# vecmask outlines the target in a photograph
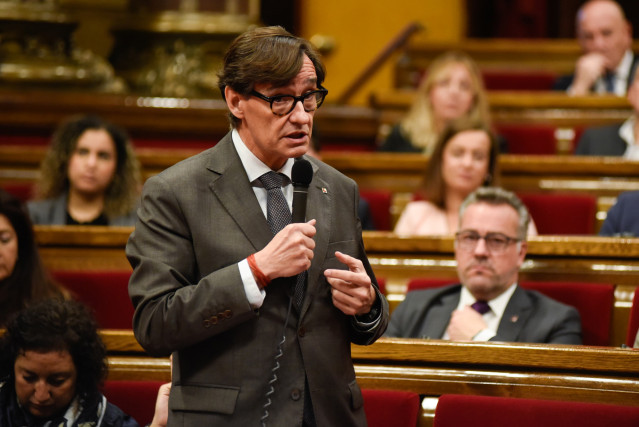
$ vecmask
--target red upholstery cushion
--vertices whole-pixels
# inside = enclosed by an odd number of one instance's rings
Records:
[[[519,197],[528,209],[530,214],[534,221],[539,234],[566,235],[595,235],[597,201],[595,196],[584,194],[538,193],[518,193]]]
[[[508,154],[523,154],[546,155],[552,155],[557,154],[557,144],[555,134],[556,128],[553,126],[546,126],[535,124],[501,125],[497,123],[496,128],[497,133],[505,138],[508,143]]]
[[[388,190],[360,190],[360,196],[369,203],[370,210],[373,221],[377,230],[387,231],[391,230],[391,225],[390,210],[391,206],[392,192]]]
[[[639,290],[635,289],[629,321],[626,343],[627,347],[632,347],[634,344],[636,335],[639,328]]]
[[[2,188],[7,192],[17,198],[22,202],[25,203],[31,199],[33,195],[34,184],[30,182],[17,182],[6,182],[2,184]]]
[[[413,278],[408,281],[407,286],[407,292],[416,290],[440,287],[459,282],[455,279],[429,278]]]
[[[579,402],[541,400],[520,398],[467,395],[442,395],[439,399],[435,412],[434,427],[457,427],[462,426],[485,427],[503,426],[532,427],[566,427],[570,426],[591,427],[611,426],[620,427],[639,426],[639,407]]]
[[[119,381],[107,380],[104,385],[103,392],[108,401],[120,408],[124,412],[134,418],[140,426],[144,426],[150,423],[153,417],[158,391],[163,382],[157,381]]]
[[[132,329],[133,307],[128,294],[128,283],[131,273],[130,271],[53,271],[53,275],[56,280],[72,292],[75,298],[89,306],[94,311],[95,317],[100,328],[111,329]]]
[[[384,295],[386,295],[386,279],[382,277],[376,277],[376,278],[380,292]]]
[[[581,316],[583,345],[591,345],[606,346],[610,345],[610,333],[613,307],[614,303],[614,286],[610,284],[604,284],[569,282],[520,282],[522,288],[535,290],[555,300],[576,308]]]
[[[364,408],[369,427],[386,427],[390,426],[399,427],[415,427],[417,423],[420,406],[420,398],[418,394],[414,392],[395,390],[362,389],[364,404]]]
[[[506,90],[547,91],[552,90],[554,83],[558,76],[556,73],[542,70],[521,71],[503,70],[482,70],[482,76],[487,90]]]

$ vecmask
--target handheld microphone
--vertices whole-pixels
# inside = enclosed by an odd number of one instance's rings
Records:
[[[291,179],[294,189],[292,208],[292,222],[296,223],[305,222],[308,187],[312,179],[313,171],[311,163],[307,160],[300,157],[295,159],[291,174]]]

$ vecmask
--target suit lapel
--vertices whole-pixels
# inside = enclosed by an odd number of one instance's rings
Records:
[[[318,175],[318,168],[316,164],[311,162],[313,169],[313,178],[309,187],[307,198],[307,212],[306,216],[307,220],[316,219],[316,234],[314,238],[315,242],[314,257],[308,272],[306,295],[302,308],[302,316],[305,313],[314,297],[320,290],[317,284],[322,282],[320,275],[324,275],[321,269],[323,260],[328,256],[327,252],[332,220],[330,207],[333,203],[330,185]]]
[[[526,323],[532,312],[532,306],[530,300],[524,291],[518,286],[511,297],[507,305],[501,320],[497,332],[497,336],[500,341],[516,342],[517,341],[523,327]]]
[[[237,224],[247,238],[257,250],[262,249],[273,237],[239,157],[233,145],[230,132],[211,150],[211,154],[207,169],[213,172],[209,186],[224,208]]]
[[[432,307],[427,310],[427,318],[422,323],[423,329],[419,332],[419,336],[424,338],[439,339],[443,336],[450,320],[452,311],[455,310],[459,302],[461,291],[461,286],[457,285],[457,292],[451,292],[452,288],[445,288],[440,297],[436,297],[432,299]]]

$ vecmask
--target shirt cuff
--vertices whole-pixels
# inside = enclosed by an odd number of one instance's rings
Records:
[[[265,290],[259,288],[246,258],[238,263],[238,265],[246,296],[249,303],[253,309],[257,309],[261,307],[265,298]]]
[[[378,295],[369,313],[363,315],[359,315],[353,316],[353,325],[359,330],[364,332],[368,332],[374,330],[378,325],[381,320],[381,302]]]

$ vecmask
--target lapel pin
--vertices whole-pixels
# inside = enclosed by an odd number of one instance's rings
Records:
[[[325,187],[321,187],[323,188],[321,189],[324,194],[327,194],[327,189]]]
[[[517,322],[518,321],[518,317],[519,316],[515,315],[511,317],[510,321],[513,323]]]

